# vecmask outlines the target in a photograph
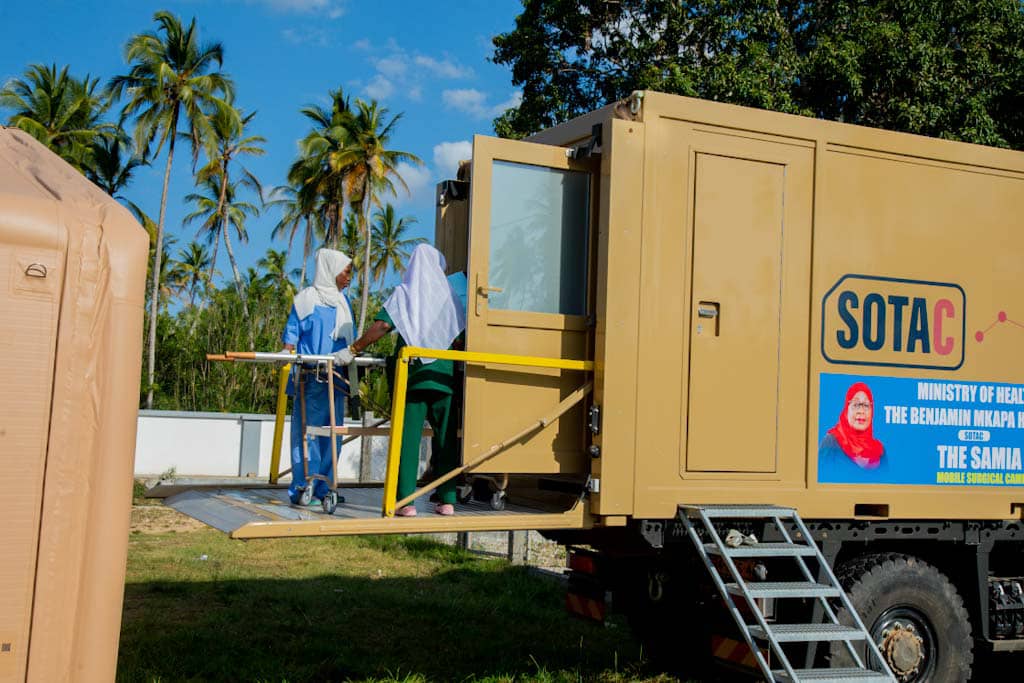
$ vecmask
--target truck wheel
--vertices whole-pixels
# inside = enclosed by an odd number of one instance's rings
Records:
[[[957,590],[944,575],[934,567],[914,557],[900,554],[877,554],[858,558],[839,569],[837,574],[853,605],[900,683],[962,683],[969,680],[971,675],[973,642],[969,618]],[[854,666],[853,662],[843,643],[837,642],[831,645],[831,666]],[[844,609],[838,614],[842,623],[852,625],[854,621]],[[866,664],[870,662],[865,645],[857,651]]]

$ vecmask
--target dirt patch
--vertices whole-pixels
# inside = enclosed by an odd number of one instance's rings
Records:
[[[133,505],[130,529],[131,533],[153,534],[175,532],[184,532],[207,528],[205,525],[172,509],[159,504],[147,504],[145,505]]]

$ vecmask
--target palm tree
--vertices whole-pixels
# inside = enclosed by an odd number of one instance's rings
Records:
[[[115,99],[127,94],[128,99],[122,111],[122,120],[134,117],[136,125],[134,135],[137,150],[145,157],[156,140],[153,157],[158,156],[164,143],[169,144],[158,219],[151,290],[158,291],[168,187],[179,123],[183,120],[188,131],[192,147],[193,163],[197,161],[200,146],[205,145],[211,136],[208,112],[224,107],[233,96],[233,82],[219,70],[223,60],[223,46],[219,43],[199,44],[194,17],[186,29],[178,17],[166,11],[157,11],[153,17],[158,26],[157,31],[147,31],[130,38],[124,49],[125,60],[130,66],[128,74],[116,76],[109,82],[109,91]],[[148,377],[147,408],[152,408],[156,347],[156,297],[152,297],[148,335]]]
[[[411,247],[427,241],[423,238],[406,239],[405,236],[411,225],[418,221],[413,217],[396,218],[393,205],[389,203],[375,214],[371,237],[373,244],[372,251],[374,255],[372,267],[372,277],[381,284],[389,267],[399,274],[404,271]]]
[[[0,91],[0,107],[13,110],[7,125],[18,128],[28,133],[80,170],[88,157],[90,146],[97,138],[111,132],[112,126],[101,121],[109,106],[109,100],[103,96],[98,87],[99,79],[91,79],[88,75],[82,80],[68,75],[68,65],[59,70],[55,64],[48,67],[40,64],[31,64],[22,78],[10,80]]]
[[[358,217],[355,213],[349,212],[345,217],[339,240],[339,248],[352,258],[353,271],[358,272],[362,271],[363,257],[363,236],[360,231],[360,225]]]
[[[236,289],[241,300],[243,315],[248,323],[250,318],[245,290],[232,247],[228,228],[227,197],[232,161],[244,155],[259,156],[266,152],[260,145],[267,140],[259,135],[245,136],[245,126],[255,117],[255,112],[245,115],[241,110],[229,105],[214,112],[210,119],[213,134],[212,147],[208,152],[209,161],[197,174],[197,183],[215,179],[219,184],[216,214],[220,217],[220,230],[231,265]],[[255,175],[243,166],[241,170],[241,182],[262,196],[262,187]],[[220,237],[214,236],[214,259]],[[215,264],[214,260],[211,264],[211,271]],[[240,232],[240,240],[245,241],[242,237]]]
[[[101,136],[93,141],[84,169],[87,178],[110,196],[130,206],[130,201],[120,193],[131,183],[133,174],[139,167],[147,165],[147,161],[131,153],[129,148],[130,142],[122,130],[118,129],[113,135]]]
[[[228,248],[237,288],[243,287],[244,283],[231,249],[228,226],[233,227],[236,235],[240,242],[245,243],[249,240],[245,225],[247,218],[259,215],[259,207],[251,202],[236,200],[239,184],[246,184],[246,179],[229,184],[223,188],[223,205],[221,205],[222,185],[220,176],[212,175],[198,185],[200,192],[189,193],[184,200],[194,205],[194,210],[183,218],[183,224],[188,225],[201,220],[197,233],[197,237],[205,238],[208,245],[223,236]],[[239,291],[239,296],[244,300],[244,295]]]
[[[346,149],[349,142],[351,115],[348,99],[340,88],[329,92],[332,102],[330,110],[317,106],[308,106],[299,111],[314,123],[314,128],[299,142],[300,156],[289,169],[288,182],[298,189],[300,203],[307,208],[318,206],[323,215],[327,243],[333,246],[337,245],[345,201],[346,180],[349,170],[346,160]]]
[[[257,267],[264,271],[263,279],[265,284],[272,285],[277,288],[283,295],[294,296],[296,289],[290,278],[298,273],[297,268],[289,272],[287,266],[288,255],[286,251],[279,251],[269,248],[264,256],[257,262]]]
[[[349,140],[337,162],[338,166],[349,169],[346,175],[346,193],[360,221],[360,231],[365,239],[359,329],[364,329],[369,293],[372,242],[368,233],[368,214],[371,207],[380,206],[380,199],[384,194],[395,195],[395,182],[408,192],[408,187],[397,171],[398,164],[404,162],[422,165],[422,161],[413,153],[387,149],[396,124],[401,118],[401,113],[388,120],[388,110],[374,101],[368,103],[357,99],[356,110],[348,122]]]
[[[208,271],[211,260],[210,254],[205,245],[192,241],[188,246],[180,251],[174,270],[180,289],[188,293],[189,307],[194,307],[197,292],[209,285],[210,281]]]
[[[270,197],[265,203],[266,207],[274,206],[282,208],[282,216],[271,233],[272,240],[287,236],[288,244],[285,253],[290,255],[294,240],[300,229],[304,226],[303,237],[303,258],[299,276],[299,288],[305,287],[306,269],[315,239],[323,241],[325,236],[323,216],[323,211],[319,207],[306,205],[306,199],[296,186],[284,185],[273,188]]]

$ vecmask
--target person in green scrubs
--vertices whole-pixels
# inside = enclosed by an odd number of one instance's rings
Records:
[[[430,245],[419,245],[413,251],[402,281],[386,302],[368,330],[347,348],[335,353],[338,364],[347,364],[368,346],[393,330],[399,334],[396,354],[406,345],[435,349],[450,349],[460,339],[465,327],[465,304],[444,274],[445,262],[440,252]],[[456,468],[460,454],[457,434],[461,403],[461,382],[457,378],[453,360],[414,359],[410,362],[398,481],[398,500],[415,492],[419,465],[419,451],[423,422],[427,421],[433,430],[432,447],[438,476]],[[441,515],[453,515],[456,498],[456,483],[453,479],[438,487],[439,500],[434,511]],[[396,516],[416,516],[416,507],[410,504],[396,510]]]

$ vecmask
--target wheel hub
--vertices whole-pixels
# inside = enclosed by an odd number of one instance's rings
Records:
[[[880,648],[894,674],[902,681],[907,680],[918,672],[925,658],[923,639],[918,635],[914,626],[910,624],[895,623],[883,632]]]

